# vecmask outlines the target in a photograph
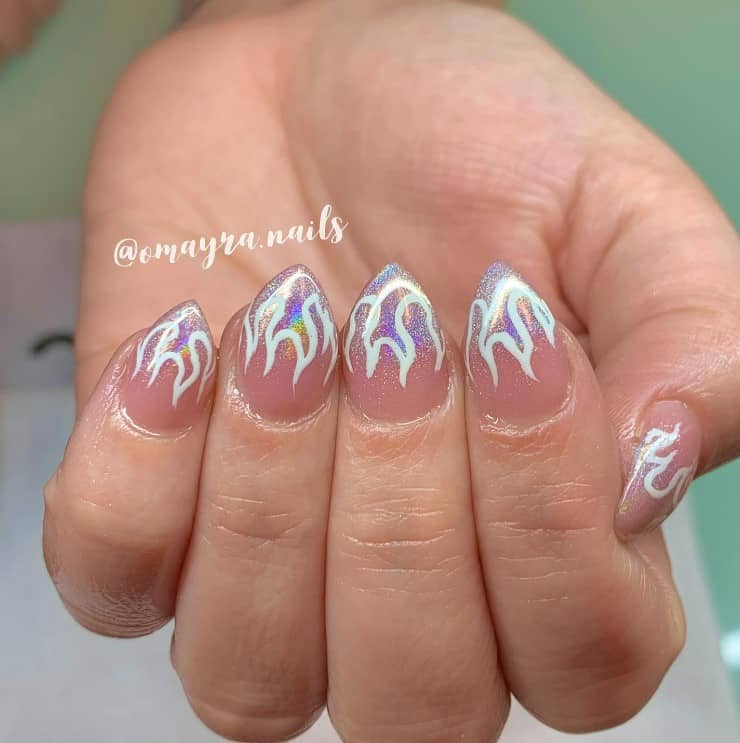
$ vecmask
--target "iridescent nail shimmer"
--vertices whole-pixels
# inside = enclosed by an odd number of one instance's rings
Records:
[[[189,301],[176,306],[162,317],[140,338],[130,363],[130,379],[122,394],[127,412],[134,421],[147,428],[159,429],[177,427],[190,424],[198,409],[204,402],[215,381],[216,355],[215,345],[201,309],[195,301]]]
[[[516,273],[504,263],[495,263],[490,266],[480,282],[470,309],[464,350],[467,372],[479,410],[489,417],[517,423],[536,422],[557,411],[562,404],[569,388],[570,368],[556,333],[556,321],[545,301]]]
[[[258,415],[276,421],[296,421],[314,412],[326,401],[338,353],[337,333],[332,311],[316,278],[306,266],[298,265],[283,270],[263,288],[245,312],[240,340],[238,384],[252,411]]]
[[[646,533],[658,527],[676,507],[687,491],[696,471],[701,443],[701,430],[699,422],[689,408],[682,403],[674,401],[662,401],[654,404],[646,415],[643,435],[636,447],[630,476],[617,510],[616,521],[616,530],[624,539]]]
[[[364,289],[350,314],[344,334],[345,377],[350,398],[365,415],[376,419],[401,422],[420,418],[447,398],[449,383],[449,372],[444,341],[434,310],[427,296],[416,280],[396,263],[386,266]]]

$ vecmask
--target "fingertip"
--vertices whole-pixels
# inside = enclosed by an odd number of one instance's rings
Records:
[[[305,711],[286,709],[286,703],[282,700],[276,700],[274,705],[270,706],[261,701],[253,706],[247,700],[231,701],[227,703],[223,701],[208,700],[188,694],[186,689],[186,695],[191,707],[198,718],[207,728],[225,739],[242,743],[278,743],[291,740],[302,734],[314,725],[321,715],[325,705],[312,705]]]
[[[570,391],[572,374],[568,351],[562,344],[563,333],[545,300],[517,273],[504,263],[497,262],[490,266],[480,281],[469,309],[464,351],[470,397],[480,415],[501,423],[522,426],[532,425],[548,419],[561,408]]]
[[[174,307],[159,318],[150,328],[140,333],[135,347],[126,352],[125,365],[116,391],[122,410],[139,426],[152,432],[165,433],[184,429],[194,424],[210,407],[215,381],[218,354],[209,326],[201,308],[193,299]]]
[[[365,285],[351,311],[342,335],[344,356],[343,379],[348,398],[359,413],[374,421],[390,423],[407,423],[424,417],[444,404],[449,395],[450,374],[444,336],[439,325],[437,314],[429,297],[416,279],[397,263],[389,263]]]
[[[626,455],[630,459],[629,474],[615,514],[615,531],[622,540],[629,541],[657,529],[680,503],[692,482],[698,467],[702,444],[702,432],[699,420],[689,407],[681,401],[661,400],[651,404],[645,412],[630,442],[631,452]]]

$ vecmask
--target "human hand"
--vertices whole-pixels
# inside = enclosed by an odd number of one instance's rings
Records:
[[[82,625],[110,635],[143,635],[176,616],[173,662],[195,711],[217,732],[245,740],[278,740],[306,726],[327,695],[333,722],[347,741],[491,740],[503,726],[510,692],[546,723],[571,732],[598,729],[626,720],[646,702],[682,645],[683,621],[660,532],[619,540],[614,519],[639,443],[655,427],[683,426],[681,448],[668,476],[695,464],[704,472],[737,454],[740,302],[737,236],[710,196],[676,157],[521,24],[494,9],[458,3],[420,4],[325,1],[291,5],[272,13],[215,2],[139,59],[121,83],[103,120],[90,170],[85,205],[85,259],[77,340],[79,419],[60,469],[48,486],[44,552],[61,596]],[[391,352],[367,378],[367,354],[355,333],[348,364],[324,381],[331,364],[330,330],[313,310],[319,339],[315,361],[292,394],[292,363],[274,380],[246,365],[241,306],[296,256],[318,276],[340,324],[362,287],[385,262],[398,261],[421,282],[445,333],[422,326],[417,360],[405,389],[394,381],[402,360]],[[513,265],[548,303],[558,327],[541,304],[526,327],[538,332],[530,376],[499,347],[492,367],[473,343],[470,379],[463,373],[468,309],[479,280],[494,259]],[[198,396],[203,375],[171,406],[172,366],[152,388],[129,383],[137,343],[156,317],[188,297],[197,298],[220,345],[220,360]],[[309,222],[327,202],[349,223],[342,242],[221,255],[207,272],[196,261],[115,267],[112,246],[127,236],[143,245]],[[620,537],[632,537],[666,515],[678,490],[652,501],[634,481],[627,510],[615,522]],[[430,313],[416,304],[414,328]],[[196,329],[204,329],[202,316],[187,308]],[[522,287],[515,278],[493,272],[510,287]],[[206,342],[194,346],[205,370]],[[447,344],[440,362],[434,335]]]
[[[56,11],[59,4],[59,0],[0,0],[0,63],[5,58],[21,51],[31,43],[36,27]]]

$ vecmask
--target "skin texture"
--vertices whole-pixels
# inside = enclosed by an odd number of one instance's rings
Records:
[[[84,200],[85,253],[77,338],[79,420],[63,462],[46,489],[45,549],[50,572],[71,612],[87,627],[108,634],[144,635],[176,615],[173,662],[195,711],[213,730],[239,740],[281,740],[308,725],[325,700],[344,741],[493,741],[505,722],[510,691],[544,722],[567,731],[595,730],[625,721],[646,703],[683,644],[684,622],[659,531],[622,544],[614,533],[614,515],[649,405],[657,399],[684,402],[701,427],[700,473],[738,454],[740,395],[740,249],[735,231],[702,185],[677,157],[522,24],[484,3],[324,2],[205,4],[188,23],[137,59],[119,84],[100,125]],[[240,310],[280,269],[301,261],[317,274],[340,326],[365,283],[394,260],[420,281],[434,306],[447,341],[448,400],[411,425],[378,424],[357,414],[337,373],[325,408],[296,427],[269,426],[241,410],[233,390]],[[567,357],[571,385],[560,410],[517,426],[492,424],[471,394],[455,340],[464,336],[469,301],[490,262],[510,263],[537,291],[558,319],[557,346]],[[121,342],[190,296],[198,300],[221,349],[210,423],[199,417],[186,433],[161,435],[135,428],[117,413]],[[112,247],[127,236],[146,244],[307,223],[328,203],[350,224],[340,245],[303,244],[219,256],[208,272],[196,260],[117,268]]]

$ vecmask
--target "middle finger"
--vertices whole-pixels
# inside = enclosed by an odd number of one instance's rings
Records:
[[[381,743],[462,740],[491,742],[499,733],[508,712],[508,693],[497,669],[496,645],[483,586],[472,515],[463,405],[457,360],[445,344],[428,297],[410,275],[393,263],[365,288],[345,327],[345,396],[341,396],[327,553],[327,622],[330,714],[343,740]]]

